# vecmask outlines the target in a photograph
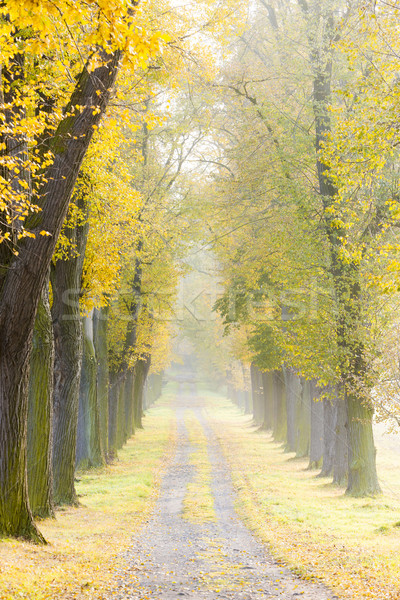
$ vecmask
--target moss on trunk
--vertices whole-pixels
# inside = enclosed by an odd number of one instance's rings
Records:
[[[107,306],[94,310],[94,319],[93,323],[94,331],[94,342],[97,361],[97,395],[99,407],[100,429],[100,436],[101,446],[103,450],[105,459],[108,460],[108,429],[109,409],[108,405],[109,383],[109,368],[108,359],[107,334],[109,307]]]
[[[29,499],[32,513],[41,518],[54,517],[52,461],[52,443],[53,409],[52,404],[53,386],[54,344],[51,315],[48,294],[48,281],[43,290],[36,317],[30,367],[29,390],[28,425],[28,452],[27,459]]]
[[[374,445],[372,428],[373,412],[373,408],[370,401],[347,395],[347,400],[346,405],[347,409],[348,447],[348,483],[346,493],[353,496],[357,496],[375,495],[381,492],[376,471],[376,449]]]

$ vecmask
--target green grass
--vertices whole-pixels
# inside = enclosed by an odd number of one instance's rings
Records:
[[[316,472],[307,470],[308,460],[292,460],[293,455],[285,453],[280,445],[275,443],[267,433],[259,432],[253,427],[249,416],[244,416],[227,400],[216,394],[208,394],[208,412],[232,469],[234,482],[239,494],[238,511],[254,531],[269,544],[276,556],[305,577],[314,577],[325,581],[340,597],[355,600],[371,598],[381,600],[398,598],[400,587],[400,529],[398,525],[400,512],[400,459],[388,446],[381,435],[378,439],[378,468],[385,491],[384,495],[373,498],[352,498],[344,495],[344,490],[331,485],[330,479],[316,478]]]
[[[50,546],[40,547],[17,540],[0,540],[0,600],[13,600],[20,598],[27,600],[64,599],[100,599],[113,584],[122,559],[117,556],[128,546],[131,535],[137,532],[150,514],[157,496],[161,474],[173,446],[175,431],[173,414],[169,406],[172,396],[168,391],[147,413],[144,420],[144,429],[139,431],[119,453],[119,460],[114,465],[80,474],[77,489],[81,506],[77,508],[68,507],[57,513],[57,519],[41,521],[39,525]]]

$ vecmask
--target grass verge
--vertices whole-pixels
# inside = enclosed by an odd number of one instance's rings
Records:
[[[39,600],[100,599],[106,596],[107,590],[111,589],[122,560],[117,555],[128,546],[132,534],[136,533],[150,515],[158,492],[160,477],[175,435],[173,414],[168,405],[171,398],[165,395],[157,404],[148,411],[144,420],[144,430],[139,430],[119,454],[119,460],[114,465],[80,474],[77,486],[81,506],[77,508],[66,508],[58,512],[55,520],[43,520],[38,525],[50,544],[44,547],[37,546],[21,541],[9,539],[0,539],[0,600]]]
[[[316,472],[307,470],[308,461],[294,459],[292,454],[283,453],[281,445],[274,443],[270,435],[256,430],[252,425],[250,417],[242,415],[239,410],[223,397],[209,393],[207,397],[208,414],[231,467],[234,485],[238,492],[237,510],[248,525],[271,549],[275,556],[303,577],[321,580],[342,599],[355,600],[367,599],[392,600],[400,598],[400,492],[398,469],[394,469],[393,456],[383,442],[378,449],[379,473],[386,486],[385,495],[374,498],[353,498],[344,495],[343,490],[332,485],[329,479],[316,478]]]

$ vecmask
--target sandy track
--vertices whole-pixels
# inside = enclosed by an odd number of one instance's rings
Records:
[[[163,479],[159,500],[153,517],[133,540],[132,546],[126,553],[127,568],[120,576],[119,586],[111,598],[138,600],[176,600],[187,598],[195,600],[260,600],[266,598],[274,598],[314,600],[332,600],[336,597],[323,586],[301,580],[277,563],[267,550],[244,525],[237,516],[234,509],[235,494],[227,465],[202,409],[200,399],[193,395],[180,394],[176,404],[178,439],[176,454]],[[184,421],[186,411],[193,411],[202,426],[207,439],[209,458],[212,466],[211,485],[217,522],[194,524],[182,518],[182,505],[188,484],[194,476],[194,468],[188,460],[192,449]]]

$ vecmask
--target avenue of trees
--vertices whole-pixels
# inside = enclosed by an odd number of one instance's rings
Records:
[[[361,495],[379,493],[372,425],[374,412],[398,422],[398,380],[397,347],[393,334],[398,322],[399,223],[398,116],[399,38],[397,28],[399,9],[395,3],[326,1],[260,2],[251,3],[247,27],[229,48],[219,78],[206,90],[216,109],[213,125],[218,143],[209,147],[215,165],[210,168],[206,227],[212,231],[215,255],[221,266],[220,280],[225,290],[215,305],[232,340],[233,372],[238,371],[235,359],[251,367],[246,383],[242,376],[242,390],[252,379],[254,419],[300,456],[311,452],[310,466],[322,466],[324,474],[345,485],[348,494]]]
[[[1,6],[0,233],[0,534],[44,542],[34,518],[53,516],[56,505],[77,503],[74,481],[76,468],[98,467],[116,458],[119,449],[142,423],[145,387],[149,401],[160,394],[160,374],[170,359],[172,319],[178,281],[193,265],[187,256],[207,257],[210,246],[218,291],[201,300],[213,319],[184,320],[183,327],[212,376],[228,379],[230,394],[282,443],[346,487],[351,495],[379,493],[372,428],[374,411],[397,422],[398,347],[396,343],[399,254],[398,124],[399,64],[398,8],[390,3],[335,0],[254,0],[239,7],[230,2],[192,2],[179,7],[166,2],[7,0]]]
[[[209,161],[206,200],[201,202],[205,222],[204,231],[220,267],[219,280],[223,290],[215,306],[225,326],[227,359],[221,363],[221,326],[215,321],[206,328],[216,347],[205,359],[224,376],[227,370],[231,397],[238,400],[245,410],[253,410],[255,421],[274,432],[275,438],[300,456],[310,455],[310,465],[346,487],[347,493],[358,496],[379,493],[372,425],[374,412],[398,424],[398,345],[396,333],[398,321],[399,223],[398,118],[396,110],[399,91],[399,38],[397,28],[399,8],[395,3],[297,0],[280,2],[259,0],[250,4],[247,24],[226,51],[220,75],[202,91],[214,114],[212,135],[207,150]],[[247,396],[251,381],[252,399]]]
[[[162,3],[147,4],[128,0],[81,2],[37,0],[6,0],[1,6],[0,31],[1,40],[0,357],[0,535],[18,536],[44,543],[34,517],[54,516],[54,506],[77,503],[74,481],[76,468],[98,467],[115,458],[118,450],[142,423],[145,385],[148,400],[160,394],[160,374],[169,359],[169,320],[180,266],[177,262],[188,226],[182,203],[190,191],[190,167],[183,168],[202,135],[194,133],[196,116],[182,100],[191,69],[204,70],[210,55],[200,45],[201,35],[219,36],[220,20],[229,19],[232,9],[197,2],[190,14]]]

